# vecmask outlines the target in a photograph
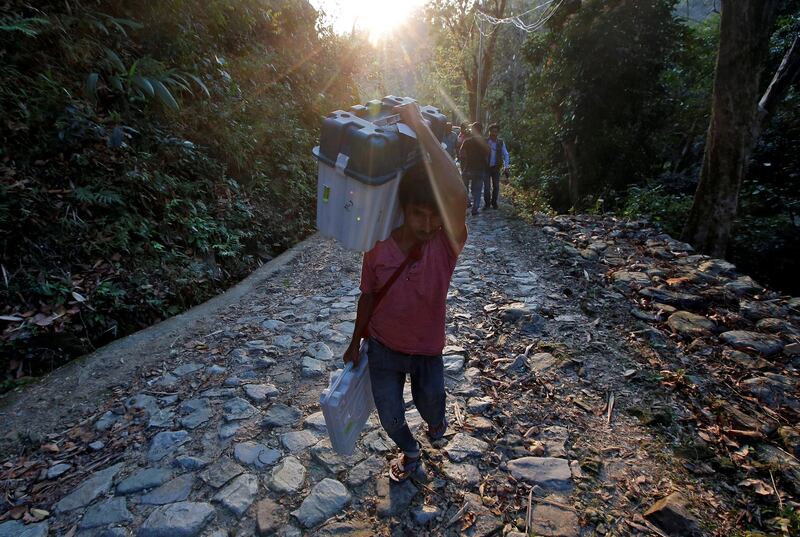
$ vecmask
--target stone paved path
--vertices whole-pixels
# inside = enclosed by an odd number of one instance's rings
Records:
[[[3,482],[8,499],[47,511],[39,523],[31,510],[26,521],[0,521],[0,535],[136,536],[317,535],[520,535],[526,531],[543,536],[658,534],[643,514],[657,500],[677,491],[665,525],[683,523],[688,536],[702,524],[723,535],[726,525],[716,526],[735,507],[714,482],[676,463],[669,432],[655,431],[630,412],[655,385],[647,377],[654,373],[629,337],[637,322],[620,290],[607,286],[606,267],[597,258],[615,259],[614,246],[596,240],[583,249],[563,245],[562,229],[532,227],[495,211],[470,218],[470,238],[456,269],[448,299],[448,345],[445,358],[450,432],[434,447],[425,441],[425,471],[400,487],[389,483],[385,470],[393,449],[373,414],[353,456],[341,457],[331,449],[317,401],[352,332],[361,258],[320,237],[256,293],[230,308],[217,320],[218,330],[179,339],[163,362],[100,402],[94,414],[54,434],[45,446],[6,461],[6,469],[17,477]],[[670,323],[679,332],[710,330],[704,319],[678,316]],[[633,271],[611,278],[621,286],[643,284],[654,275]],[[420,433],[422,422],[407,390],[408,422]],[[711,501],[702,512],[677,505],[687,497]],[[691,298],[661,295],[655,298],[668,303]]]

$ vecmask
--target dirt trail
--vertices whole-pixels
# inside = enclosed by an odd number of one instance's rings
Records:
[[[33,431],[27,443],[13,442],[3,461],[4,519],[24,517],[29,535],[364,535],[514,535],[519,532],[548,536],[609,535],[735,535],[758,525],[780,535],[779,507],[786,513],[797,507],[800,467],[796,460],[798,301],[769,294],[725,264],[690,254],[687,247],[638,224],[595,218],[545,218],[531,226],[500,211],[470,217],[470,238],[456,269],[449,295],[446,362],[450,432],[440,446],[425,444],[425,472],[403,486],[390,485],[385,472],[392,448],[373,415],[353,457],[340,457],[330,449],[317,401],[352,332],[361,256],[341,250],[334,242],[314,236],[223,306],[188,313],[192,321],[149,333],[147,345],[120,343],[81,363],[81,378],[95,379],[90,395],[77,399],[74,388],[59,391],[59,379],[77,375],[61,371],[4,408],[12,432]],[[19,534],[22,521],[0,522],[0,536]],[[408,395],[408,421],[420,433],[422,423]],[[133,369],[110,368],[111,359],[127,364],[140,359],[144,348],[148,356]],[[54,400],[61,406],[57,427],[47,415]]]

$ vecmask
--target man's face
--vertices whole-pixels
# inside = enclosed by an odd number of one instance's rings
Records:
[[[404,221],[414,236],[419,241],[424,242],[430,240],[434,235],[442,226],[442,219],[436,210],[425,206],[414,204],[409,204],[404,211]]]
[[[495,140],[498,137],[499,133],[499,129],[492,128],[494,129],[490,129],[489,134],[491,139]]]

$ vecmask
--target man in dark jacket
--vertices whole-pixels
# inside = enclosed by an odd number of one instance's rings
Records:
[[[474,215],[478,214],[480,206],[481,195],[484,187],[484,182],[487,177],[490,152],[488,144],[482,134],[483,128],[481,123],[477,122],[472,124],[471,129],[471,136],[465,140],[461,147],[460,156],[462,164],[462,171],[465,181],[469,181],[471,185],[472,203],[472,208],[471,213]]]

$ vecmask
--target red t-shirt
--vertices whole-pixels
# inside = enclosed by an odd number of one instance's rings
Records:
[[[388,347],[401,353],[433,356],[441,354],[445,344],[445,317],[447,292],[457,259],[444,230],[440,230],[423,245],[421,259],[408,265],[396,280],[374,312],[369,323],[369,334]],[[407,257],[392,237],[377,243],[374,248],[364,255],[362,268],[360,290],[364,293],[377,292]]]

